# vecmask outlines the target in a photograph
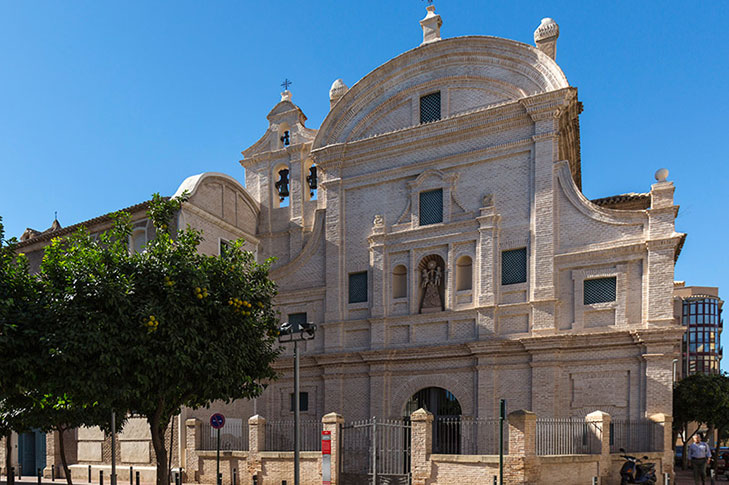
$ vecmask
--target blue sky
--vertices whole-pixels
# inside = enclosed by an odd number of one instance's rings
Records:
[[[425,3],[417,0],[354,2],[339,1],[277,2],[189,1],[0,1],[0,212],[9,235],[19,236],[25,228],[47,229],[56,210],[61,224],[68,225],[145,200],[155,191],[170,196],[186,176],[206,171],[223,171],[243,180],[240,151],[254,143],[267,128],[266,114],[279,100],[283,78],[292,79],[293,100],[308,116],[307,126],[317,128],[328,111],[328,89],[341,76],[349,86],[382,63],[422,42],[419,20],[425,15]],[[529,43],[542,17],[553,17],[561,26],[556,58],[586,108],[581,117],[583,189],[588,199],[628,192],[648,192],[657,168],[667,167],[676,186],[676,201],[681,207],[676,229],[689,235],[676,269],[676,278],[691,284],[729,288],[729,264],[726,257],[729,96],[729,44],[725,34],[729,19],[729,1],[514,1],[439,0],[434,3],[443,20],[443,37],[475,34],[500,36]]]

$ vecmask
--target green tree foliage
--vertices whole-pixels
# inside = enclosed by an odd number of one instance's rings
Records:
[[[19,405],[25,393],[26,384],[35,380],[31,356],[39,351],[38,341],[33,339],[33,332],[43,311],[42,306],[37,304],[40,300],[40,287],[36,279],[30,276],[27,259],[21,255],[16,255],[16,239],[5,239],[4,228],[0,217],[0,436],[5,436],[7,449],[5,465],[8,469],[11,465],[9,449],[11,449],[10,434],[12,430],[24,430],[29,427],[25,405]]]
[[[131,412],[146,417],[149,423],[157,462],[157,480],[159,485],[169,483],[164,435],[171,419],[183,406],[197,408],[213,402],[255,397],[261,393],[266,381],[276,377],[271,365],[279,353],[276,341],[278,318],[272,307],[277,288],[268,278],[268,264],[257,264],[252,254],[242,250],[242,240],[221,256],[204,256],[197,251],[203,234],[190,228],[174,233],[170,224],[186,198],[166,200],[155,194],[149,213],[157,233],[141,253],[130,253],[128,245],[131,228],[128,215],[119,214],[110,230],[95,239],[83,230],[64,240],[54,240],[47,249],[41,267],[41,273],[56,326],[53,347],[63,363],[77,369],[69,383],[76,403],[114,409],[120,414]]]
[[[683,449],[683,467],[687,465],[687,448],[693,436],[701,425],[717,430],[720,437],[729,427],[729,377],[725,374],[694,374],[683,379],[675,386],[673,396],[673,427],[674,435],[681,436]],[[696,430],[692,433],[687,432],[692,426],[696,426]]]

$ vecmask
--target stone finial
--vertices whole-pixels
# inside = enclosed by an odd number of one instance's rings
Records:
[[[338,79],[333,82],[329,92],[330,104],[330,110],[336,103],[349,89],[342,79]]]
[[[292,95],[292,93],[288,90],[286,90],[281,93],[281,101],[291,101]]]
[[[559,26],[552,18],[543,18],[540,24],[534,33],[534,40],[537,48],[553,59],[556,59],[556,45],[559,34]]]
[[[421,45],[441,40],[440,32],[440,28],[442,25],[442,20],[439,14],[435,14],[435,6],[429,4],[426,8],[427,12],[426,16],[420,21],[423,31],[423,41]]]
[[[661,182],[666,182],[669,174],[669,170],[665,168],[661,168],[655,172],[655,177],[656,181]]]

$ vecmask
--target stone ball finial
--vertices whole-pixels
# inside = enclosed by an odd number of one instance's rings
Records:
[[[557,23],[551,18],[543,18],[540,24],[534,33],[534,41],[538,42],[550,39],[556,39],[559,35],[559,27]]]
[[[291,101],[292,95],[292,93],[288,90],[286,90],[281,93],[281,101]]]
[[[661,168],[655,172],[655,179],[659,182],[665,182],[667,179],[669,174],[669,170],[665,168]]]
[[[338,79],[333,82],[330,89],[329,94],[330,101],[338,100],[340,98],[349,90],[348,86],[344,83],[342,79]]]

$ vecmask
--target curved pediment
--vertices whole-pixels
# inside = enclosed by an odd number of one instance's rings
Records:
[[[421,96],[437,91],[441,92],[441,111],[444,118],[568,87],[568,83],[562,71],[552,59],[534,47],[511,40],[481,36],[470,36],[442,40],[417,47],[380,66],[355,84],[336,104],[322,124],[312,149],[357,140],[419,124],[419,100]]]

